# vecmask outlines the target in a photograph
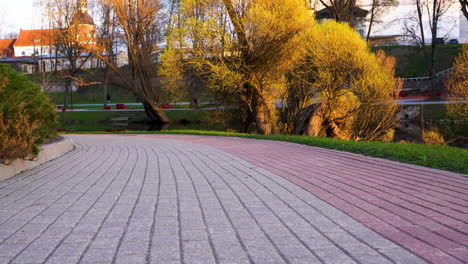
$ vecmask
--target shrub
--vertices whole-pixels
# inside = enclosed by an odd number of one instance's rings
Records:
[[[400,80],[394,78],[394,71],[395,59],[387,56],[382,52],[375,54],[370,51],[366,43],[355,30],[344,24],[328,21],[315,26],[311,32],[310,39],[306,44],[308,48],[308,57],[301,66],[305,71],[309,71],[310,76],[306,76],[305,84],[311,88],[310,93],[303,93],[308,97],[313,94],[326,105],[323,117],[322,131],[320,135],[345,139],[370,141],[383,140],[388,140],[389,134],[396,124],[398,105],[394,94],[398,93],[402,84]]]
[[[39,86],[30,81],[23,75],[15,71],[9,65],[0,64],[0,162],[7,164],[12,161],[19,158],[28,158],[36,156],[39,152],[38,145],[44,142],[45,139],[53,133],[51,128],[56,120],[56,115],[54,107],[46,94],[42,92]]]
[[[449,116],[456,120],[463,120],[466,122],[468,119],[468,107],[464,101],[468,100],[468,58],[468,45],[464,45],[461,51],[457,56],[454,63],[454,70],[450,74],[446,86],[448,93],[451,98],[450,100],[454,102],[450,104],[446,104],[447,112]]]
[[[422,139],[425,144],[436,145],[445,145],[445,140],[443,136],[439,131],[435,130],[428,130],[426,131],[422,131],[421,136]]]

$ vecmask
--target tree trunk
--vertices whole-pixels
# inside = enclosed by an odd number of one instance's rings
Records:
[[[372,2],[372,6],[370,12],[371,12],[371,16],[369,22],[369,26],[366,38],[366,41],[368,44],[370,36],[373,23],[374,23],[374,19],[376,6],[376,1],[378,0],[373,0]]]
[[[426,70],[429,70],[430,72],[430,62],[426,47],[425,37],[424,32],[423,16],[422,11],[423,13],[423,7],[421,1],[422,0],[416,0],[417,16],[417,20],[420,32],[421,38],[420,42],[423,53],[424,58],[427,66],[426,65]]]
[[[261,102],[257,102],[254,115],[255,115],[255,121],[256,125],[257,133],[260,134],[268,135],[273,133],[273,121],[271,117],[271,115],[268,108],[263,104]]]
[[[64,109],[67,109],[68,107],[68,99],[70,91],[71,85],[71,78],[67,77],[66,77],[65,81],[64,94]]]
[[[459,0],[461,6],[461,10],[466,19],[468,20],[468,9],[467,11],[468,5],[468,0]]]
[[[438,28],[438,23],[440,15],[440,5],[442,4],[439,2],[444,0],[433,0],[432,21],[431,31],[432,35],[431,42],[431,55],[430,66],[431,88],[431,93],[435,93],[436,86],[435,79],[435,60],[437,45],[436,43],[437,39]]]
[[[323,120],[323,116],[325,108],[323,103],[315,103],[301,110],[297,115],[294,124],[294,133],[300,135],[319,136],[320,132],[322,129]]]
[[[164,110],[160,108],[155,104],[147,101],[148,100],[142,100],[142,101],[146,114],[150,120],[151,121],[157,123],[169,123],[169,119]]]

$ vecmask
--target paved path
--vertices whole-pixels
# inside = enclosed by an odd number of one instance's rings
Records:
[[[0,181],[0,263],[199,263],[329,263],[334,264],[357,263],[468,263],[468,179],[461,175],[329,150],[287,143],[234,138],[166,135],[129,136],[105,135],[95,136],[79,135],[72,137],[78,148],[64,156],[11,179]]]

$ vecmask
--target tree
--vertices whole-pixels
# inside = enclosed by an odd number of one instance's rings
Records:
[[[318,0],[330,13],[330,18],[338,22],[344,22],[348,23],[352,27],[354,27],[356,23],[356,17],[364,15],[360,13],[365,10],[359,9],[356,0]]]
[[[297,79],[306,78],[304,85],[310,89],[305,91],[302,101],[306,102],[293,117],[296,121],[296,126],[303,126],[298,120],[317,123],[311,124],[315,129],[294,129],[300,134],[319,135],[347,139],[372,141],[387,138],[394,127],[396,122],[396,113],[398,109],[395,96],[402,83],[393,77],[395,60],[385,56],[382,52],[376,55],[370,52],[365,41],[353,30],[347,25],[330,21],[315,26],[306,44],[308,51],[307,56],[298,67],[309,71],[309,75],[298,75]],[[306,98],[315,98],[315,100],[309,100],[308,104]],[[308,108],[311,103],[316,105]],[[294,103],[288,100],[288,105]]]
[[[446,108],[448,113],[453,119],[462,120],[468,120],[468,108],[466,103],[468,99],[468,46],[464,45],[461,51],[454,61],[454,69],[450,74],[447,82],[446,87],[448,94],[451,98],[452,103],[446,104]]]
[[[368,28],[366,36],[366,41],[369,42],[369,40],[372,30],[374,24],[380,22],[380,19],[388,7],[399,5],[397,0],[372,0],[371,5],[369,12],[370,15],[368,21]]]
[[[439,32],[439,24],[446,12],[448,11],[452,4],[452,0],[415,0],[416,16],[409,17],[405,23],[405,28],[408,35],[421,47],[431,79],[431,88],[435,90],[435,59],[437,55],[437,49],[438,45],[437,40]],[[426,45],[425,27],[430,29],[430,40],[431,48],[429,52]]]
[[[48,137],[53,134],[52,127],[56,119],[56,115],[55,108],[46,94],[42,92],[40,87],[31,82],[26,76],[13,70],[10,66],[4,64],[0,64],[0,163],[8,163],[19,158],[24,158],[33,157],[39,153],[38,146]]]
[[[101,6],[102,24],[101,31],[99,35],[99,43],[101,43],[103,54],[106,58],[107,63],[104,68],[104,78],[103,101],[104,101],[103,108],[106,109],[108,101],[108,93],[109,73],[110,69],[109,64],[116,64],[115,58],[116,50],[116,42],[117,38],[116,33],[117,30],[116,19],[112,11],[110,6],[105,4]]]
[[[160,84],[156,74],[158,61],[157,54],[159,51],[157,43],[161,41],[163,36],[163,27],[161,14],[162,6],[160,1],[126,0],[103,0],[101,4],[109,7],[116,19],[118,28],[116,34],[122,34],[122,41],[126,48],[129,60],[129,65],[125,68],[118,68],[116,64],[103,55],[107,45],[92,46],[88,49],[105,62],[114,73],[120,78],[123,83],[142,103],[149,119],[156,122],[168,123],[169,119],[163,110],[159,107],[161,96]]]
[[[3,36],[3,32],[5,28],[6,24],[6,10],[2,10],[1,12],[0,10],[0,39]]]
[[[461,6],[461,10],[466,19],[468,20],[468,0],[459,0]]]
[[[57,60],[57,56],[63,56],[67,59],[66,67],[63,68],[62,73],[65,78],[65,85],[64,108],[68,108],[69,98],[71,94],[71,86],[73,81],[77,76],[83,66],[90,57],[90,55],[84,55],[85,48],[94,45],[96,41],[95,36],[95,27],[92,19],[87,12],[87,0],[81,0],[77,1],[73,0],[49,0],[44,3],[46,9],[50,27],[56,29],[54,32],[55,44],[54,52]]]
[[[181,14],[180,29],[172,33],[168,43],[173,49],[186,55],[179,56],[185,60],[185,64],[204,79],[209,87],[232,101],[236,101],[236,106],[240,108],[238,113],[242,115],[242,123],[241,131],[247,132],[254,123],[259,134],[268,134],[273,133],[278,123],[278,117],[275,102],[285,88],[285,74],[292,66],[294,61],[299,59],[303,53],[302,43],[306,32],[313,20],[309,15],[303,0],[251,0],[247,1],[215,0],[200,1],[184,0],[181,6]]]

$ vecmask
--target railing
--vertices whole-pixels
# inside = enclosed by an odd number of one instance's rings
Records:
[[[431,80],[431,78],[430,76],[426,76],[424,77],[420,77],[406,78],[402,78],[405,82],[410,81],[424,81]],[[440,78],[444,76],[450,72],[454,70],[454,67],[452,67],[445,70],[438,72],[434,75],[436,78]]]

